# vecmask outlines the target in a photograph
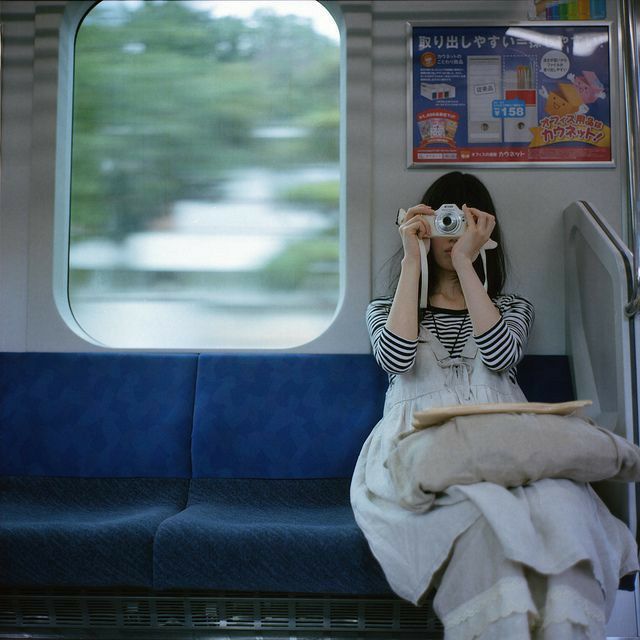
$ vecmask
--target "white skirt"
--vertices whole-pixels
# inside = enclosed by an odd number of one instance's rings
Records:
[[[487,566],[502,566],[506,562],[517,565],[517,575],[523,589],[507,590],[510,595],[501,606],[501,615],[490,624],[523,626],[522,614],[527,625],[540,625],[541,615],[533,593],[525,585],[529,576],[560,577],[572,568],[585,567],[602,594],[602,602],[592,604],[601,611],[605,621],[610,616],[620,577],[638,570],[637,546],[629,529],[611,514],[589,485],[563,480],[542,480],[523,487],[508,489],[489,483],[452,487],[439,497],[432,509],[425,513],[415,513],[399,506],[388,472],[384,465],[389,441],[380,431],[389,427],[382,420],[365,442],[355,469],[351,486],[351,502],[356,520],[381,566],[392,589],[401,597],[418,605],[434,584],[434,577],[446,569],[437,599],[438,612],[445,624],[452,628],[461,624],[453,624],[473,599],[485,593],[491,594],[502,588],[499,572],[487,572]],[[477,535],[471,531],[490,532],[483,544],[487,549],[467,554],[456,570],[456,541]],[[476,616],[456,638],[471,638],[480,633],[485,622]],[[443,588],[460,571],[455,588]],[[474,569],[473,557],[484,564]],[[485,576],[477,585],[473,575]],[[551,592],[552,581],[542,590]],[[590,602],[593,596],[581,594]]]
[[[559,574],[546,576],[505,557],[499,541],[484,518],[479,518],[456,542],[452,555],[440,580],[434,602],[434,609],[445,626],[445,639],[450,640],[525,640],[531,638],[538,640],[605,640],[605,596],[593,574],[589,562],[580,562]]]

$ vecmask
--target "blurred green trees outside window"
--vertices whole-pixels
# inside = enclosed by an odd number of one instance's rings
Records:
[[[196,348],[282,348],[302,344],[321,334],[332,321],[340,296],[339,219],[340,38],[336,22],[318,1],[103,0],[90,10],[78,30],[75,45],[69,265],[69,302],[77,323],[96,341],[112,347]]]

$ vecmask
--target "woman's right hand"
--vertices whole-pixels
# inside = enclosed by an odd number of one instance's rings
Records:
[[[399,230],[402,240],[404,253],[404,257],[412,262],[419,264],[420,260],[419,239],[424,242],[427,253],[430,248],[430,240],[431,228],[423,216],[429,215],[433,216],[435,213],[433,209],[427,205],[419,204],[408,209],[404,221],[399,226]]]

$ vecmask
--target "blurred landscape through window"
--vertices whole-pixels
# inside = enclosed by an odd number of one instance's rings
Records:
[[[69,270],[69,302],[78,324],[96,341],[117,348],[284,348],[306,343],[328,328],[339,302],[339,74],[339,29],[325,8],[315,0],[284,1],[141,1],[103,0],[89,12],[78,30],[75,51]]]

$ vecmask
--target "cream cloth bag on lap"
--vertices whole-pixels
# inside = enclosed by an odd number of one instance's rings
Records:
[[[572,415],[554,415],[523,413],[490,413],[456,416],[440,426],[407,432],[399,436],[385,463],[403,508],[425,513],[432,506],[437,494],[451,486],[490,482],[506,487],[522,486],[543,478],[562,478],[583,482],[593,482],[606,479],[630,482],[640,480],[640,448],[623,438],[582,418]]]

